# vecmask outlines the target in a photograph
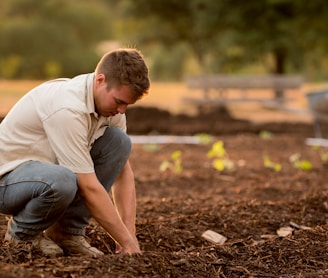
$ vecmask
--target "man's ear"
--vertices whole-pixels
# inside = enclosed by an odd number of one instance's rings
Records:
[[[104,74],[100,73],[101,74],[97,74],[95,77],[95,80],[96,84],[101,85],[102,83],[106,83],[106,78]]]

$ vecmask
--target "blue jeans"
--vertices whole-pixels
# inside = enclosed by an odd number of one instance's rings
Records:
[[[0,180],[0,213],[12,215],[13,216],[8,225],[11,233],[22,239],[25,237],[35,236],[41,232],[54,224],[64,232],[79,235],[84,235],[84,227],[88,225],[91,216],[79,195],[76,175],[70,170],[59,165],[44,163],[37,161],[29,161],[22,164],[12,171],[3,176]],[[127,161],[131,151],[131,142],[129,137],[123,132],[117,128],[112,127],[108,127],[103,136],[96,140],[90,152],[94,164],[95,172],[99,180],[108,192]]]

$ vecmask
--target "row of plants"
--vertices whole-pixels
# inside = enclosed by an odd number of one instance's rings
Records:
[[[207,152],[207,157],[211,162],[213,168],[218,171],[227,171],[231,170],[235,168],[235,164],[229,157],[227,150],[225,149],[224,142],[221,140],[214,141],[210,135],[206,134],[200,134],[195,136],[197,136],[201,144],[208,144],[211,146]],[[182,156],[183,154],[181,150],[175,150],[170,154],[168,158],[162,161],[159,167],[159,171],[163,172],[168,171],[175,173],[181,173],[183,170],[183,161]],[[294,153],[289,156],[289,161],[295,169],[306,171],[310,171],[313,167],[311,162],[309,160],[303,159],[301,153]],[[278,162],[272,161],[269,155],[263,155],[262,159],[263,161],[263,166],[274,171],[279,172],[282,170],[282,164]],[[318,146],[313,146],[313,149],[317,151],[320,158],[323,163],[328,163],[328,151],[325,150]],[[263,131],[258,135],[264,140],[270,140],[273,138],[273,134],[267,131]],[[158,147],[156,144],[145,146],[148,151],[157,151]]]

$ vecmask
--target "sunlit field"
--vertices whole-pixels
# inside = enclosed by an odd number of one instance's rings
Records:
[[[266,108],[257,103],[242,103],[229,105],[229,110],[235,118],[249,119],[256,122],[271,121],[310,121],[311,117],[307,110],[306,94],[324,87],[324,84],[304,84],[301,89],[296,91],[292,90],[287,92],[286,96],[292,100],[288,104],[289,107],[299,112],[295,113],[275,110]],[[184,101],[184,97],[197,97],[201,96],[201,91],[189,91],[185,83],[181,82],[164,83],[158,82],[151,83],[151,89],[149,95],[140,100],[136,105],[158,107],[156,108],[167,110],[173,113],[182,113],[192,115],[197,114],[197,109]],[[5,116],[14,104],[28,91],[43,82],[39,80],[30,80],[16,81],[0,80],[0,116]],[[271,91],[254,90],[247,92],[254,97],[264,96],[269,98],[272,94]],[[241,93],[236,90],[231,90],[228,95],[234,97]]]
[[[138,105],[155,106],[162,109],[170,110],[171,112],[178,113],[184,110],[181,106],[181,98],[187,94],[187,89],[184,83],[152,83],[150,93],[136,104]],[[16,81],[0,80],[0,115],[4,116],[17,101],[27,92],[34,87],[42,83],[44,81],[35,80],[31,81],[31,80]]]

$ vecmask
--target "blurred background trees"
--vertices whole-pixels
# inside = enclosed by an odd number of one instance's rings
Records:
[[[0,12],[1,16],[0,27],[0,69],[1,77],[8,78],[50,78],[61,75],[73,75],[79,72],[92,71],[99,56],[95,52],[96,45],[102,40],[110,37],[109,13],[101,1],[73,0],[48,0],[44,1],[34,0],[2,0],[0,3]]]
[[[328,75],[328,36],[328,2],[324,0],[298,1],[292,0],[190,0],[186,1],[172,0],[51,0],[44,1],[31,0],[1,0],[0,5],[0,78],[50,78],[58,76],[69,76],[93,70],[100,55],[114,46],[126,46],[135,47],[142,50],[150,67],[152,79],[164,81],[181,80],[186,74],[210,73],[257,74],[280,73],[298,73],[313,81],[327,79]]]

